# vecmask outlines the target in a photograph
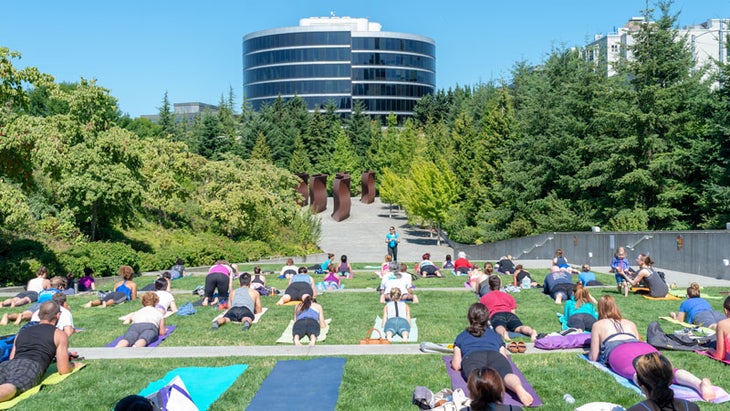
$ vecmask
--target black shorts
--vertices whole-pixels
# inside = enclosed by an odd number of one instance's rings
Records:
[[[252,321],[255,317],[255,316],[248,307],[240,306],[234,306],[229,309],[224,315],[224,317],[229,319],[233,322],[241,322],[245,318],[250,318]]]
[[[597,321],[596,318],[589,314],[583,313],[578,313],[573,315],[568,318],[567,324],[569,328],[574,328],[581,329],[585,331],[591,331],[593,324]]]
[[[307,294],[311,296],[314,293],[310,284],[306,282],[293,282],[286,289],[285,293],[291,297],[291,300],[302,301],[303,295]]]
[[[557,284],[550,290],[550,294],[551,298],[555,299],[558,294],[563,294],[563,301],[569,299],[572,295],[573,283],[568,283],[566,284]]]
[[[320,327],[319,321],[309,318],[305,318],[298,320],[294,323],[293,328],[292,335],[301,337],[313,335],[319,336],[321,330]]]
[[[507,374],[512,373],[512,367],[504,356],[497,351],[485,350],[471,353],[462,359],[462,368],[461,373],[465,381],[468,380],[469,374],[475,369],[487,367],[495,369],[503,379]]]
[[[490,319],[490,323],[495,330],[499,325],[505,328],[509,331],[515,331],[519,327],[523,325],[519,318],[514,314],[510,312],[498,312],[493,315]]]
[[[22,298],[27,297],[29,298],[31,303],[33,303],[37,301],[38,297],[38,292],[34,291],[24,291],[19,293],[14,297],[17,298]]]
[[[433,265],[427,265],[420,268],[420,270],[421,274],[425,273],[426,276],[436,276],[437,267]]]
[[[0,384],[12,384],[18,392],[26,391],[36,385],[37,385],[41,378],[45,373],[40,364],[33,360],[22,358],[18,358],[0,363]]]

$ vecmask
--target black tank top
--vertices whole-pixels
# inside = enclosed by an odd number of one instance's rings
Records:
[[[54,335],[56,327],[49,324],[40,324],[25,328],[18,333],[15,343],[16,350],[14,358],[21,358],[33,360],[41,365],[45,371],[56,354],[56,346],[54,342]]]

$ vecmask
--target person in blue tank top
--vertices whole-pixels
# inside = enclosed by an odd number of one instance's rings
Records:
[[[311,295],[305,295],[302,302],[295,307],[294,314],[294,324],[292,329],[294,344],[298,346],[302,346],[300,339],[306,336],[309,338],[309,346],[314,346],[322,328],[326,328],[327,325],[324,319],[323,311],[322,307],[318,303],[314,302]]]
[[[83,306],[87,308],[100,306],[107,307],[117,304],[120,304],[129,300],[137,300],[137,284],[131,280],[134,275],[134,269],[128,265],[124,265],[119,268],[118,274],[122,279],[114,285],[113,291],[107,294],[101,299],[94,300],[90,301]]]

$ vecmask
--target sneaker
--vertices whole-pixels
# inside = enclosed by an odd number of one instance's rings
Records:
[[[217,321],[213,321],[211,326],[212,330],[217,330],[219,327],[219,325]]]
[[[244,323],[242,327],[242,331],[247,331],[250,327],[250,323],[248,322],[244,322]]]

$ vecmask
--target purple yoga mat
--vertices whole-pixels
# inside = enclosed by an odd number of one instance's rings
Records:
[[[701,355],[706,356],[716,361],[719,361],[724,363],[730,365],[730,354],[726,354],[725,359],[723,360],[719,360],[714,357],[713,354],[707,351],[695,351],[696,353]]]
[[[459,388],[463,390],[465,394],[470,395],[468,391],[466,382],[462,377],[460,371],[453,370],[451,366],[451,360],[453,356],[443,356],[443,360],[445,364],[447,372],[451,380],[452,386],[452,390]],[[513,371],[513,373],[519,377],[525,389],[532,395],[534,400],[531,407],[535,407],[543,405],[542,400],[531,385],[529,384],[524,376],[511,359],[512,358],[507,357]],[[523,405],[512,391],[506,389],[505,394],[503,399],[503,403],[509,405]]]
[[[176,325],[170,325],[172,326],[167,326],[167,333],[148,345],[147,347],[155,347],[161,343],[164,340],[176,329]],[[119,336],[118,338],[106,345],[106,347],[111,348],[115,347],[117,343],[121,340],[123,336]]]

